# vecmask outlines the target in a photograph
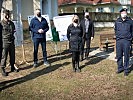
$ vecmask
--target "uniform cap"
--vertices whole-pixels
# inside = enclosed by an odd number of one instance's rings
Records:
[[[121,12],[126,11],[127,13],[127,9],[126,8],[122,8],[119,12]]]
[[[10,11],[5,9],[4,11],[3,9],[3,13],[8,14],[10,14]]]

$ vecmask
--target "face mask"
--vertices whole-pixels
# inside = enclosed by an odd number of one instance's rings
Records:
[[[78,23],[78,19],[75,19],[74,22],[77,23]]]
[[[121,14],[121,17],[124,18],[128,15],[126,14]]]
[[[84,16],[88,19],[90,18],[89,15]]]
[[[77,23],[73,23],[73,24],[76,28],[78,25]]]
[[[41,13],[38,13],[37,16],[40,17],[41,17]]]
[[[5,15],[5,17],[8,21],[9,18],[9,15]]]

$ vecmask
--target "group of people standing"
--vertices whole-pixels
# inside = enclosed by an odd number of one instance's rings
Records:
[[[85,12],[84,17],[81,21],[80,21],[78,16],[76,14],[72,19],[72,23],[68,26],[67,31],[67,37],[69,41],[69,46],[72,53],[72,63],[73,71],[75,72],[79,72],[81,71],[80,67],[79,62],[85,60],[83,59],[88,59],[90,48],[91,39],[92,41],[94,38],[94,24],[90,17],[89,12]],[[124,71],[124,75],[126,76],[129,74],[130,70],[129,71],[129,66],[130,48],[133,35],[133,22],[131,18],[129,17],[127,17],[127,9],[121,9],[120,12],[121,16],[116,20],[115,25],[116,46],[116,54],[118,67],[117,74],[118,74]],[[8,53],[9,53],[10,58],[11,72],[15,72],[14,71],[18,72],[19,70],[14,67],[15,61],[15,52],[14,37],[15,27],[13,23],[10,19],[10,12],[7,10],[6,9],[3,13],[3,20],[1,21],[0,30],[0,54],[1,72],[3,76],[7,76],[8,75],[5,70],[7,57]],[[37,8],[35,17],[31,20],[30,26],[29,28],[32,33],[32,38],[34,47],[33,58],[34,63],[33,66],[34,67],[36,68],[38,65],[38,50],[39,44],[41,44],[43,55],[44,65],[49,66],[50,64],[47,59],[46,42],[46,33],[49,29],[48,23],[47,23],[46,19],[41,16],[41,10]],[[86,49],[84,49],[85,43],[86,45]],[[124,56],[124,64],[123,61],[123,54]],[[84,53],[85,51],[85,55]]]
[[[72,52],[72,63],[73,69],[76,73],[76,71],[81,71],[79,65],[79,61],[84,59],[84,52],[85,50],[85,59],[87,59],[89,55],[90,45],[92,39],[93,41],[94,35],[94,25],[92,20],[91,20],[88,12],[86,12],[84,18],[84,19],[79,22],[79,17],[76,15],[74,15],[73,19],[73,23],[69,25],[68,29],[67,30],[67,35],[68,39],[70,42],[70,49]],[[116,42],[116,56],[118,68],[116,72],[118,74],[124,71],[124,75],[127,76],[128,76],[131,71],[129,67],[129,61],[131,48],[133,37],[133,22],[131,18],[127,16],[127,9],[123,8],[120,11],[120,16],[115,22],[114,28],[115,32]],[[84,46],[86,41],[86,51],[85,49],[84,51]]]
[[[2,11],[3,18],[0,25],[0,58],[1,72],[3,76],[8,76],[8,74],[5,70],[8,54],[9,54],[11,70],[11,72],[19,72],[19,69],[14,66],[15,64],[15,46],[14,42],[15,38],[14,36],[15,30],[15,26],[13,22],[12,22],[10,18],[11,18],[10,14],[11,15],[9,10],[3,10],[3,13]],[[34,62],[33,67],[35,67],[35,69],[38,65],[38,49],[40,43],[42,47],[43,56],[44,64],[44,65],[49,66],[49,64],[47,60],[46,43],[46,33],[49,29],[48,23],[47,22],[45,18],[41,17],[41,13],[40,9],[38,9],[37,8],[36,13],[35,17],[31,20],[30,26],[30,30],[32,33],[32,38],[34,47],[34,51],[33,54],[34,58],[33,60]]]

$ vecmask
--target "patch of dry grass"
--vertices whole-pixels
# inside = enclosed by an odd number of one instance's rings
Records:
[[[60,55],[56,55],[52,48],[50,43],[47,43],[48,59],[50,63],[51,61],[51,66],[47,67],[43,65],[41,49],[40,47],[39,52],[39,62],[40,66],[36,68],[36,69],[32,67],[32,65],[23,64],[19,66],[21,72],[17,73],[9,73],[9,77],[4,77],[0,76],[0,88],[1,90],[0,95],[0,99],[3,100],[132,100],[133,82],[133,74],[131,73],[128,77],[124,77],[123,73],[118,75],[115,72],[117,68],[116,62],[101,58],[96,57],[94,56],[89,59],[90,60],[85,60],[82,62],[80,64],[82,68],[82,72],[80,73],[76,73],[72,72],[71,59],[71,55],[68,51],[64,51],[66,48],[66,42],[62,42],[61,45],[61,57]],[[33,63],[32,61],[33,57],[32,54],[33,46],[27,35],[27,38],[26,43],[28,40],[28,44],[24,44],[25,48],[26,58],[28,62]],[[17,47],[16,50],[17,63],[22,60],[22,52],[21,47]],[[92,41],[92,48],[96,48],[98,47],[99,39],[99,35],[96,35],[94,41]],[[100,32],[105,32],[105,30],[104,30]],[[8,67],[6,70],[10,70]],[[111,31],[113,30],[107,30],[109,31],[107,32]]]

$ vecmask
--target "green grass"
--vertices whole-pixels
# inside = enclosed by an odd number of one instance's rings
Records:
[[[19,73],[9,73],[9,77],[4,77],[0,76],[0,89],[3,89],[0,93],[0,100],[132,100],[133,96],[132,97],[133,85],[133,73],[130,73],[128,77],[125,77],[123,73],[122,73],[118,75],[115,73],[117,69],[117,65],[115,61],[111,61],[106,59],[100,58],[94,56],[88,60],[87,61],[85,60],[82,62],[80,64],[82,68],[82,72],[80,73],[76,73],[72,72],[71,60],[71,56],[68,55],[70,54],[64,53],[66,55],[62,55],[61,60],[57,59],[56,56],[51,56],[55,54],[55,53],[51,48],[49,42],[48,44],[48,54],[49,58],[48,58],[52,65],[49,67],[44,66],[42,62],[42,58],[41,47],[39,50],[39,59],[40,66],[35,69],[30,65],[24,64],[19,66],[20,70],[21,69]],[[28,62],[33,63],[32,60],[33,59],[32,54],[32,43],[27,43],[29,44],[25,44],[26,58]],[[17,63],[22,60],[22,56],[21,47],[17,47],[16,50],[16,61]],[[98,47],[99,36],[97,35],[96,35],[94,40],[92,43],[92,48],[94,47]],[[65,42],[63,42],[62,45],[62,51],[65,50]],[[5,69],[9,71],[9,68]],[[104,32],[106,31],[102,31],[100,32]]]

